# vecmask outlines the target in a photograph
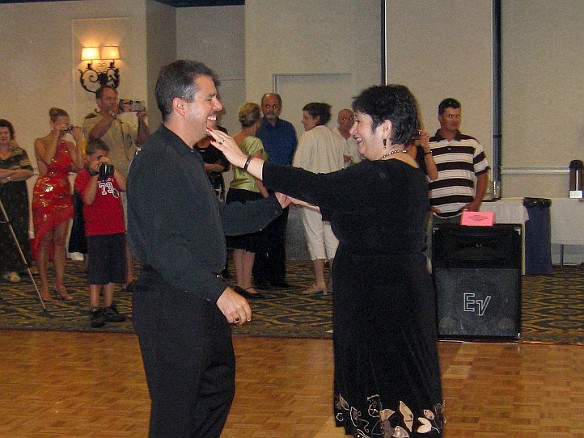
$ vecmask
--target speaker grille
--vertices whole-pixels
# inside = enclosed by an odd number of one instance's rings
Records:
[[[437,310],[438,332],[441,337],[508,337],[519,338],[521,321],[520,311],[521,301],[520,269],[484,268],[436,268],[435,277],[437,296]]]

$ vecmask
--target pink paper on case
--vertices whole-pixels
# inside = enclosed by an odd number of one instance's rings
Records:
[[[466,226],[493,226],[494,222],[494,212],[481,212],[463,211],[460,224]]]

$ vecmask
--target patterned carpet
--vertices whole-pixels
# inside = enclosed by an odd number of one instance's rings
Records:
[[[555,267],[552,276],[524,276],[522,280],[522,340],[561,343],[584,343],[584,271],[576,266]],[[302,295],[301,290],[313,282],[312,263],[305,261],[290,261],[288,279],[294,286],[290,289],[265,291],[265,298],[252,300],[254,320],[242,327],[234,327],[234,334],[252,336],[295,337],[324,338],[331,337],[331,315],[332,295]],[[54,300],[46,303],[46,312],[42,308],[30,279],[24,276],[22,282],[14,285],[4,281],[0,283],[0,329],[20,329],[43,330],[132,332],[131,320],[121,323],[109,323],[104,328],[92,329],[89,325],[88,309],[89,305],[87,288],[81,262],[69,261],[67,265],[66,284],[76,300],[68,302]],[[131,317],[131,293],[117,290],[116,299],[119,310]],[[34,280],[39,284],[37,275]]]

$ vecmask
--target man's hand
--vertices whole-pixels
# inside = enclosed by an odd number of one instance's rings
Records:
[[[218,299],[216,303],[219,309],[224,315],[229,323],[241,325],[252,320],[252,311],[248,301],[229,287],[227,287]]]
[[[470,211],[475,212],[480,210],[481,202],[481,200],[477,200],[476,197],[472,202],[467,204],[462,210],[465,211]]]

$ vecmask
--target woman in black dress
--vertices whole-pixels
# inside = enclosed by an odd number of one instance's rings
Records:
[[[19,147],[15,140],[15,132],[13,126],[8,120],[0,119],[0,197],[11,225],[17,237],[21,249],[27,261],[27,265],[31,263],[31,254],[29,236],[29,201],[26,180],[33,175],[33,169],[25,150]],[[4,279],[10,282],[15,283],[20,281],[19,272],[26,271],[26,266],[15,243],[14,239],[7,224],[1,224],[0,229],[0,270]],[[4,221],[4,217],[0,214],[0,220]]]
[[[437,348],[437,333],[435,319],[435,293],[422,251],[424,244],[424,217],[428,209],[427,183],[415,160],[407,154],[406,148],[416,130],[417,113],[415,99],[406,87],[400,85],[373,86],[360,94],[352,104],[357,116],[351,132],[359,144],[359,152],[367,159],[346,169],[328,174],[314,174],[301,169],[289,168],[242,154],[230,137],[216,131],[212,132],[216,145],[233,165],[247,169],[254,176],[263,179],[265,186],[318,206],[330,212],[332,227],[340,242],[333,267],[334,294],[333,315],[335,372],[334,379],[334,411],[336,424],[355,437],[441,437],[443,432],[442,396]]]

